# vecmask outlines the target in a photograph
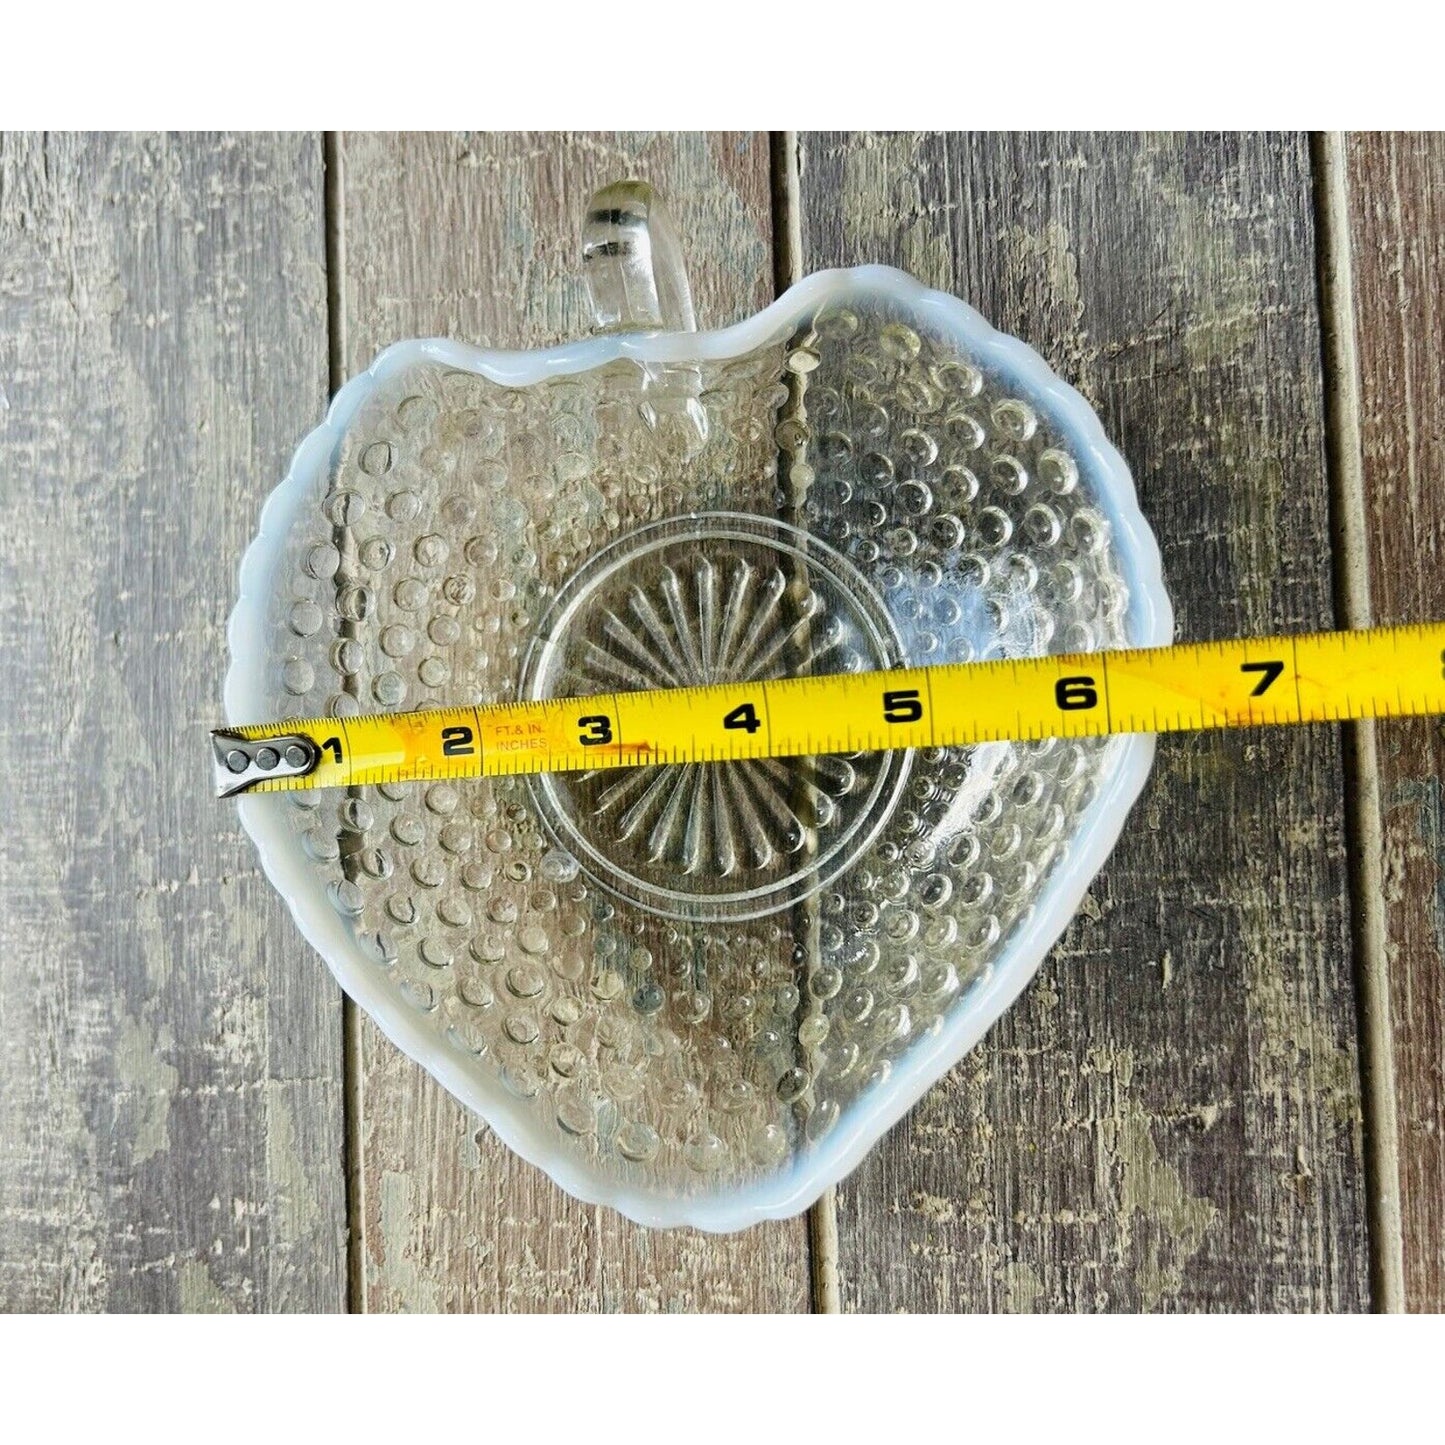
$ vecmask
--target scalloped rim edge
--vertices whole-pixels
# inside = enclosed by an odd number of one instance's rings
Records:
[[[853,1103],[825,1141],[784,1169],[741,1188],[669,1196],[637,1191],[555,1151],[523,1102],[465,1070],[442,1039],[387,988],[320,889],[315,886],[298,837],[281,826],[281,815],[259,798],[238,798],[239,819],[257,847],[264,872],[281,895],[305,939],[319,952],[344,990],[369,1014],[388,1038],[484,1120],[506,1145],[584,1203],[606,1205],[644,1226],[732,1232],[763,1220],[793,1217],[854,1169],[894,1123],[974,1046],[1029,982],[1069,923],[1098,871],[1112,851],[1153,764],[1154,737],[1137,735],[1111,740],[1112,764],[1106,783],[1078,823],[1066,853],[988,974],[969,987],[944,1027],[903,1054],[887,1084]],[[1089,404],[1026,343],[992,327],[972,306],[888,266],[814,272],[753,317],[717,332],[605,335],[545,349],[522,351],[489,350],[446,339],[404,341],[390,346],[337,393],[322,424],[301,441],[284,480],[270,493],[240,567],[240,594],[226,627],[231,663],[223,686],[228,722],[254,721],[264,695],[264,639],[274,564],[310,481],[326,465],[364,399],[391,374],[425,360],[479,373],[504,386],[527,386],[554,376],[589,371],[621,357],[647,363],[727,360],[776,340],[827,301],[861,293],[902,304],[939,329],[959,335],[983,362],[1027,381],[1100,489],[1099,505],[1109,518],[1131,594],[1126,624],[1130,646],[1162,646],[1173,640],[1173,617],[1157,541],[1140,511],[1131,472]]]

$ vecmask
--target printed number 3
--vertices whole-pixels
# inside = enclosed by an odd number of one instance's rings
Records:
[[[605,715],[590,715],[578,718],[580,743],[584,746],[595,746],[612,742],[613,735],[610,718]]]

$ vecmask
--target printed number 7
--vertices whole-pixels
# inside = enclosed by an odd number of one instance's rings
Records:
[[[1240,671],[1245,674],[1256,673],[1262,674],[1260,680],[1250,693],[1251,697],[1261,697],[1281,675],[1284,670],[1284,663],[1275,659],[1261,662],[1241,664]]]

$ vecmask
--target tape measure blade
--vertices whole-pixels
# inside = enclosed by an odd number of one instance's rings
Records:
[[[935,746],[962,746],[993,740],[1168,731],[1445,712],[1445,623],[1243,640],[739,683],[682,689],[239,726],[217,734],[212,749],[219,793],[619,767]],[[305,738],[320,758],[307,776],[278,777],[275,766],[238,774],[220,739],[243,739],[250,758],[261,744]]]
[[[1301,694],[1306,714],[1313,716],[1332,714],[1348,718],[1445,712],[1445,625],[1433,624],[1417,627],[1372,629],[1367,631],[1314,634],[1297,638]]]

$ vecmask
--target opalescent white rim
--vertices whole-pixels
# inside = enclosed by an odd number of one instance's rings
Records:
[[[532,1112],[497,1082],[467,1071],[441,1037],[390,990],[331,905],[285,815],[262,797],[238,798],[240,819],[257,846],[264,872],[283,897],[304,937],[321,954],[345,991],[370,1014],[387,1037],[486,1121],[502,1141],[583,1202],[607,1205],[643,1225],[732,1232],[764,1219],[792,1217],[852,1170],[890,1127],[977,1042],[1027,984],[1065,928],[1114,845],[1149,773],[1155,749],[1152,734],[1111,739],[1100,791],[1075,827],[1066,851],[988,974],[967,989],[938,1033],[917,1042],[897,1061],[889,1080],[850,1106],[828,1136],[784,1169],[743,1187],[667,1196],[641,1192],[588,1170],[581,1160],[557,1153]],[[993,329],[971,306],[890,267],[870,266],[813,273],[760,313],[728,329],[704,333],[654,333],[602,336],[543,350],[498,352],[444,339],[404,341],[390,347],[336,395],[324,423],[302,441],[285,479],[270,495],[240,569],[240,595],[227,626],[231,661],[224,687],[224,707],[230,723],[266,721],[267,611],[286,537],[317,475],[324,472],[361,404],[381,383],[416,364],[430,362],[480,374],[501,385],[521,387],[628,358],[644,364],[726,360],[785,339],[804,316],[851,297],[893,302],[911,310],[922,327],[952,334],[984,365],[1015,377],[1069,445],[1111,525],[1117,559],[1130,593],[1125,632],[1131,646],[1162,646],[1173,640],[1173,618],[1156,541],[1140,511],[1130,471],[1085,400],[1022,341]]]

